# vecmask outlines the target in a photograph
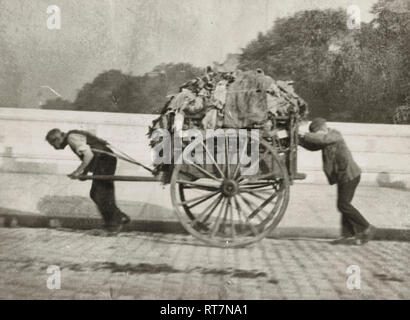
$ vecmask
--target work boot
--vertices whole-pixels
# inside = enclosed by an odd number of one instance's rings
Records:
[[[356,239],[357,245],[362,245],[368,242],[373,239],[376,229],[376,228],[371,225],[369,225],[366,229],[361,232],[357,233],[355,237]]]
[[[124,213],[121,213],[120,223],[124,225],[130,223],[131,220],[129,216]]]
[[[121,231],[123,225],[120,219],[110,219],[109,221],[105,221],[104,226],[103,224],[103,229],[108,232],[117,232]]]
[[[339,238],[330,242],[333,245],[356,245],[356,237],[352,236],[343,236]]]
[[[104,226],[104,230],[109,233],[115,234],[121,231],[123,226],[122,224],[118,224],[116,225],[109,225]]]

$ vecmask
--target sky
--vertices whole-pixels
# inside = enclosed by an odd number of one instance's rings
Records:
[[[367,22],[371,20],[370,8],[378,0],[204,0],[27,0],[0,0],[0,23],[5,29],[7,40],[23,78],[20,101],[21,107],[35,107],[44,96],[55,95],[43,86],[49,86],[65,99],[74,100],[78,91],[86,82],[90,82],[101,72],[111,69],[117,69],[137,75],[150,71],[156,65],[166,62],[188,62],[200,67],[212,65],[213,61],[222,62],[228,53],[238,53],[260,32],[264,32],[271,28],[276,18],[289,16],[300,10],[335,8],[346,8],[353,4],[360,8],[362,21]],[[51,5],[57,5],[61,11],[61,30],[51,30],[47,29],[47,8]]]

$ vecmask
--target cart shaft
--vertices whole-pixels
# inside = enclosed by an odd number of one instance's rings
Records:
[[[127,181],[148,182],[157,182],[161,181],[161,177],[157,177],[145,176],[147,177],[141,176],[131,176],[111,175],[82,175],[78,177],[78,179],[87,180],[95,180],[116,181]]]

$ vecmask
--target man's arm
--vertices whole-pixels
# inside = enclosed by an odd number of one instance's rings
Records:
[[[308,132],[310,133],[305,133],[305,134],[303,138],[304,142],[308,143],[308,144],[316,146],[322,148],[335,143],[343,139],[340,133],[334,130],[332,130],[327,133],[318,132],[314,133]]]
[[[82,154],[83,154],[83,159],[79,167],[73,172],[69,175],[67,175],[71,178],[76,178],[80,175],[82,174],[86,174],[88,173],[83,171],[88,167],[88,166],[91,162],[94,156],[94,155],[90,149],[89,150],[85,150]]]
[[[75,171],[68,175],[71,178],[76,178],[80,175],[83,174],[87,174],[87,172],[83,172],[91,162],[94,156],[93,152],[92,152],[90,147],[86,142],[86,137],[80,134],[74,134],[74,133],[69,135],[67,141],[74,150],[76,154],[82,156],[82,161],[80,165]]]
[[[304,148],[310,151],[317,151],[322,149],[322,146],[320,146],[316,144],[311,143],[305,140],[304,135],[300,135],[298,140],[299,144],[300,145]]]

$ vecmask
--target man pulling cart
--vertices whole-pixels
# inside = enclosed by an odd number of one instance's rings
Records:
[[[78,130],[72,130],[66,133],[56,128],[49,131],[46,136],[46,140],[57,150],[63,150],[68,145],[72,150],[80,159],[81,163],[77,169],[67,176],[73,179],[78,179],[82,175],[86,175],[89,171],[96,175],[114,175],[116,170],[117,161],[116,157],[111,156],[112,151],[108,146],[107,142],[86,131]],[[130,223],[130,218],[117,207],[115,199],[115,190],[113,180],[99,180],[97,179],[92,181],[92,186],[90,192],[90,196],[96,205],[104,221],[104,228],[108,231],[119,231],[124,224]]]

